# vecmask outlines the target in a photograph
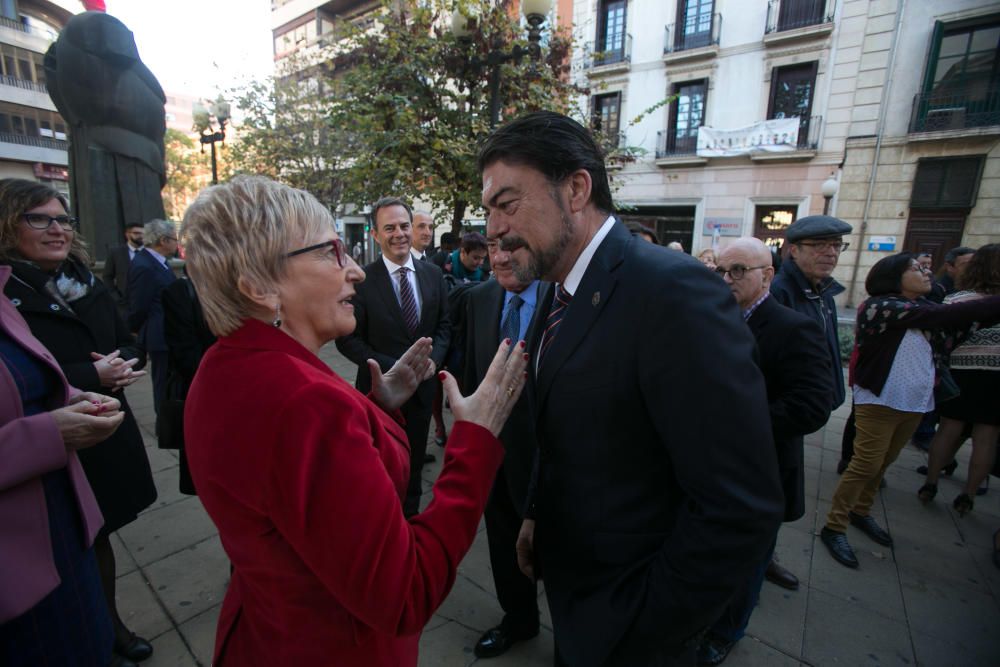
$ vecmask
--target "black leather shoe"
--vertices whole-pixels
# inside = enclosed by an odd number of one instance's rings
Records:
[[[133,662],[140,662],[147,659],[153,655],[153,648],[147,640],[132,633],[125,642],[115,640],[114,650],[118,655]]]
[[[698,647],[697,652],[697,665],[702,666],[713,666],[721,664],[726,658],[736,643],[716,636],[707,636]]]
[[[857,568],[859,563],[844,533],[834,531],[826,527],[821,530],[820,537],[822,542],[827,548],[833,558],[841,564],[851,568]]]
[[[136,667],[137,663],[130,660],[121,656],[122,655],[113,654],[112,662],[111,662],[109,667]]]
[[[877,523],[872,516],[861,516],[853,512],[849,512],[850,524],[858,528],[876,542],[884,546],[892,547],[893,543],[891,536],[881,527]]]
[[[765,574],[765,578],[772,583],[789,590],[797,590],[799,586],[799,582],[796,576],[772,559],[767,568]]]
[[[514,633],[501,624],[485,632],[474,647],[474,655],[479,658],[488,658],[500,656],[508,650],[518,641],[530,639],[538,635],[537,629],[532,633]]]

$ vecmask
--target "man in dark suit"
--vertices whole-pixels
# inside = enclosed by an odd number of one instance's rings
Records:
[[[412,235],[412,211],[402,199],[387,197],[375,202],[372,212],[372,236],[382,249],[382,256],[363,268],[368,278],[357,286],[353,301],[357,325],[353,334],[336,340],[340,352],[359,367],[355,386],[365,394],[371,390],[371,379],[367,364],[368,359],[376,360],[383,372],[387,372],[402,354],[420,337],[433,338],[432,358],[439,369],[443,363],[451,337],[447,306],[447,288],[441,270],[431,262],[414,261],[410,251]],[[414,396],[400,408],[406,421],[406,430],[410,448],[410,478],[403,509],[406,516],[418,513],[421,493],[421,473],[427,446],[431,409],[435,388],[435,378],[421,382]]]
[[[726,285],[691,257],[634,238],[614,216],[606,169],[598,146],[584,126],[560,114],[538,111],[515,120],[491,133],[479,153],[488,236],[511,254],[511,268],[520,281],[540,277],[557,283],[540,300],[537,316],[544,324],[529,345],[534,373],[529,389],[536,411],[539,448],[537,482],[532,498],[537,526],[526,520],[517,544],[523,569],[543,576],[555,635],[557,663],[577,667],[691,664],[700,635],[767,554],[782,516],[782,498],[762,376],[753,361],[754,342]]]
[[[499,603],[505,614],[501,624],[486,631],[474,648],[475,655],[481,658],[494,657],[503,654],[517,641],[536,637],[539,631],[539,615],[536,584],[519,570],[515,551],[516,541],[522,522],[534,454],[537,447],[534,430],[534,422],[527,397],[523,395],[516,404],[500,436],[505,448],[505,459],[497,474],[485,514],[485,518],[492,572]],[[466,342],[463,387],[466,392],[474,392],[486,374],[500,341],[509,337],[512,341],[529,340],[539,322],[534,316],[539,296],[549,285],[538,280],[521,281],[514,275],[510,265],[510,253],[500,250],[496,242],[488,242],[495,279],[472,288],[467,295]]]
[[[833,387],[829,366],[831,362],[820,327],[810,318],[782,305],[768,293],[774,274],[770,251],[762,241],[753,237],[737,239],[721,251],[716,270],[729,286],[757,343],[760,367],[765,379],[769,413],[779,473],[784,493],[784,521],[795,521],[804,514],[803,436],[821,428],[830,415]],[[773,541],[771,549],[713,625],[699,648],[698,665],[717,665],[723,662],[737,641],[742,638],[758,598],[765,571],[771,561],[774,545]]]
[[[139,342],[145,347],[151,362],[151,372],[153,383],[154,410],[158,415],[160,402],[165,394],[167,373],[167,348],[164,330],[164,317],[161,296],[162,289],[177,279],[167,261],[177,253],[178,241],[174,223],[162,220],[152,220],[143,227],[145,250],[136,254],[129,268],[127,286],[129,309],[127,320],[130,330],[138,333]]]
[[[127,318],[128,309],[127,292],[128,273],[131,262],[137,252],[141,251],[143,244],[143,224],[138,222],[131,222],[126,225],[125,235],[126,243],[111,249],[106,259],[102,276],[103,282],[107,285],[115,299],[123,318]]]

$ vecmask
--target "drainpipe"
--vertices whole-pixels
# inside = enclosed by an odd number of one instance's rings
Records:
[[[876,177],[887,110],[887,104],[893,81],[892,77],[898,44],[901,24],[905,8],[906,0],[900,0],[894,28],[889,61],[886,71],[886,80],[881,98],[879,115],[876,130],[876,142],[870,172],[865,204],[862,216],[862,220],[852,273],[848,289],[847,306],[851,308],[855,307],[854,300],[854,289],[856,284],[861,255],[868,226],[868,220]]]

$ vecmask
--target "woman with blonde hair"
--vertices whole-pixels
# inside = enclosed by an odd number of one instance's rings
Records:
[[[186,400],[185,441],[192,476],[204,506],[215,523],[234,569],[219,619],[214,660],[215,665],[327,664],[416,666],[419,633],[453,585],[458,564],[472,542],[503,452],[497,436],[521,390],[527,361],[522,343],[502,343],[483,385],[467,399],[461,396],[451,375],[440,373],[456,419],[431,502],[422,513],[405,519],[401,505],[410,473],[407,440],[398,409],[420,382],[434,374],[430,338],[420,338],[384,376],[375,360],[369,360],[374,390],[366,397],[333,372],[317,355],[323,344],[352,332],[356,324],[351,300],[355,285],[365,277],[335,232],[331,214],[309,194],[259,177],[244,177],[204,190],[187,211],[183,227],[189,272],[201,300],[206,320],[219,340],[205,354]]]

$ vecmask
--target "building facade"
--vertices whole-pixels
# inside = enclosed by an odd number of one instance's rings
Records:
[[[43,62],[45,53],[69,18],[84,10],[83,3],[64,0],[0,0],[0,150],[0,177],[15,177],[44,182],[69,197],[68,150],[67,125],[58,112],[48,93]]]
[[[897,0],[576,0],[573,9],[574,36],[583,46],[574,57],[574,76],[591,91],[586,103],[594,123],[607,133],[620,133],[622,145],[639,149],[638,157],[615,172],[623,219],[656,229],[663,242],[679,241],[692,253],[731,237],[752,235],[780,247],[785,228],[797,218],[829,210],[856,228],[835,276],[851,288],[841,299],[845,305],[859,301],[867,268],[887,252],[923,248],[942,256],[949,247],[1000,241],[999,209],[993,194],[1000,165],[992,160],[999,134],[997,4],[981,0],[936,3]],[[823,184],[832,178],[838,184],[830,200],[823,197]],[[960,197],[954,184],[967,184]]]

